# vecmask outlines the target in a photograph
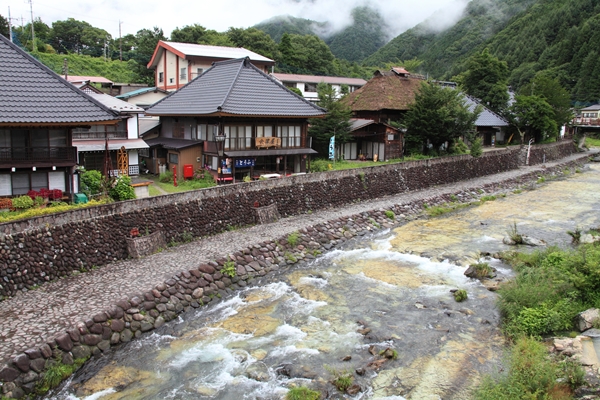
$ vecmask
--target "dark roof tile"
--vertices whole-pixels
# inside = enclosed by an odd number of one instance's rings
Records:
[[[112,111],[96,101],[63,79],[30,55],[0,35],[0,123],[9,124],[13,123],[36,124],[65,124],[113,121],[118,118]]]
[[[326,111],[292,92],[251,64],[248,59],[245,58],[214,63],[212,67],[185,86],[158,102],[146,111],[151,115],[224,115],[290,117],[311,118],[325,115]]]

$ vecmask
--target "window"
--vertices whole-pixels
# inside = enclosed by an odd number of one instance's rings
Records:
[[[180,80],[187,80],[187,68],[181,68],[180,71]]]
[[[257,126],[256,129],[256,136],[259,137],[272,137],[273,135],[273,127],[271,126]]]
[[[178,154],[173,153],[169,153],[168,156],[168,162],[172,164],[178,164]]]
[[[242,149],[251,148],[252,130],[252,126],[225,126],[224,130],[226,135],[225,148],[231,150],[235,150]]]
[[[142,157],[150,157],[150,155],[149,148],[144,148],[142,149],[138,149],[138,155]]]
[[[12,195],[22,195],[26,194],[30,190],[34,190],[38,191],[43,188],[48,188],[48,172],[21,172],[17,173],[11,174],[12,180]]]
[[[281,137],[281,142],[282,148],[291,147],[301,147],[301,126],[280,126],[277,128],[278,133],[278,137]]]
[[[179,122],[174,122],[172,132],[173,138],[184,138],[184,133],[185,131],[183,123]]]
[[[203,68],[197,68],[197,74],[198,76],[202,74],[204,70]]]
[[[213,141],[214,137],[217,133],[218,126],[216,125],[204,124],[199,124],[197,128],[197,139],[200,140]]]
[[[317,85],[312,83],[306,83],[305,86],[305,92],[317,92]]]
[[[164,72],[159,72],[158,76],[159,82],[160,83],[164,82]]]

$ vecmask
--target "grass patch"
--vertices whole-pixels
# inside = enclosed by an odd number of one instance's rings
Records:
[[[572,361],[559,359],[549,356],[546,347],[541,343],[529,337],[520,337],[512,348],[507,360],[508,367],[508,373],[494,378],[486,376],[474,394],[474,400],[501,400],[524,399],[571,399],[573,395],[573,389],[583,383],[584,373],[582,369]]]
[[[98,200],[91,200],[86,203],[80,204],[70,204],[62,203],[58,205],[44,208],[32,208],[20,211],[8,211],[0,212],[0,223],[8,222],[21,219],[33,218],[39,216],[51,214],[68,211],[101,205],[108,204],[114,202],[109,198]]]
[[[587,309],[600,306],[600,246],[588,245],[580,245],[577,249],[563,250],[553,247],[528,254],[522,253],[507,253],[502,257],[517,273],[516,277],[499,288],[499,306],[503,319],[503,328],[506,335],[512,338],[525,334],[530,336],[539,337],[557,334],[575,329],[574,321],[577,314]]]
[[[485,195],[487,196],[482,196],[480,199],[480,201],[482,204],[488,201],[493,201],[497,199],[498,198],[494,195]]]
[[[216,186],[213,176],[209,173],[205,173],[202,178],[185,180],[181,179],[177,179],[178,186],[174,186],[172,176],[172,174],[162,174],[160,177],[152,175],[142,175],[143,178],[152,181],[153,184],[149,186],[149,190],[156,191],[156,194],[149,193],[152,196],[162,194],[156,187],[160,188],[165,192],[170,193],[176,193],[206,188]],[[166,182],[160,181],[161,176]],[[154,184],[157,186],[153,188]]]
[[[385,216],[389,219],[393,221],[394,219],[395,221],[395,214],[394,212],[390,210],[386,210],[385,212]]]
[[[148,185],[149,196],[152,197],[162,195],[162,192],[154,185],[156,184],[152,184]]]
[[[297,232],[292,232],[294,233],[289,234],[287,238],[287,242],[290,246],[294,247],[298,244],[300,236],[301,235]]]
[[[460,302],[464,301],[468,299],[468,295],[465,289],[460,289],[453,293],[453,294],[455,301]]]
[[[80,368],[87,360],[86,358],[81,358],[79,359],[75,359],[72,365],[63,364],[60,360],[56,359],[52,365],[44,371],[44,376],[37,386],[37,390],[38,394],[43,394],[56,387],[65,379],[67,378]]]
[[[466,203],[449,203],[440,206],[426,207],[426,214],[431,217],[435,217],[464,208],[468,207],[472,204]]]
[[[542,176],[538,178],[536,182],[536,183],[540,184],[545,182],[546,181],[546,177]]]
[[[478,264],[473,264],[470,266],[474,267],[475,271],[475,277],[478,279],[486,278],[490,278],[492,276],[493,270],[491,266],[487,263],[476,263]]]
[[[230,260],[225,262],[223,268],[221,269],[221,273],[230,277],[231,278],[235,276],[236,274],[235,262],[232,260]]]
[[[344,392],[353,384],[353,376],[351,372],[345,370],[341,371],[332,370],[327,368],[334,376],[334,380],[333,378],[332,383],[339,391]]]
[[[509,231],[508,229],[507,234],[512,241],[516,244],[523,244],[523,237],[518,231],[516,224],[516,222],[513,222],[513,225],[509,226]]]
[[[303,386],[292,388],[287,392],[285,399],[288,400],[319,400],[321,397],[320,392],[312,390]]]
[[[588,137],[586,137],[585,140],[585,145],[588,147],[600,147],[600,138]]]

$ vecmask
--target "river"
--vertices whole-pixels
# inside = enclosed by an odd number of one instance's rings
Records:
[[[467,399],[482,375],[500,370],[505,349],[499,326],[500,317],[495,305],[497,293],[487,290],[480,282],[463,276],[467,265],[489,254],[509,249],[501,240],[513,225],[520,233],[544,240],[550,245],[569,246],[570,238],[566,231],[600,226],[600,195],[600,166],[592,165],[583,173],[571,174],[567,178],[548,182],[539,189],[498,196],[495,200],[438,217],[411,221],[400,227],[355,240],[308,263],[299,264],[280,271],[278,275],[205,308],[190,311],[163,327],[88,363],[58,390],[46,397],[53,399],[282,399],[291,386],[306,386],[321,392],[323,398],[374,399]],[[352,375],[357,393],[352,395],[341,393],[330,383],[336,376]],[[486,261],[496,268],[501,278],[510,278],[512,271],[495,259],[487,257]],[[451,290],[466,289],[469,298],[462,303],[455,302]]]

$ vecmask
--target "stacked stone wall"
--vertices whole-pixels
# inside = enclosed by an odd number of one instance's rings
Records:
[[[195,309],[211,303],[251,284],[256,280],[295,263],[310,260],[354,238],[384,228],[391,228],[413,218],[422,211],[425,202],[432,207],[451,201],[454,194],[463,202],[470,202],[482,194],[504,192],[536,181],[539,173],[535,172],[513,179],[471,188],[467,191],[430,197],[412,203],[395,205],[389,210],[376,210],[338,219],[302,229],[296,242],[292,246],[286,236],[276,240],[262,242],[217,259],[200,261],[197,268],[181,272],[142,293],[116,301],[112,307],[95,315],[56,335],[41,346],[30,349],[0,364],[0,380],[3,396],[18,398],[34,393],[48,368],[58,362],[68,364],[108,351],[112,346],[128,342],[176,318],[179,313]],[[547,169],[544,174],[562,175],[564,168],[568,166],[574,167],[584,162],[581,160]],[[392,211],[395,217],[391,218],[386,211]]]
[[[181,242],[183,237],[197,237],[213,235],[232,228],[254,224],[258,219],[253,205],[257,202],[262,206],[275,205],[283,217],[340,206],[362,201],[474,178],[519,168],[518,149],[501,149],[489,152],[478,158],[465,155],[378,166],[351,170],[316,173],[282,179],[226,185],[208,189],[115,203],[0,225],[0,299],[81,270],[104,265],[128,257],[126,240],[135,227],[143,234],[161,231],[167,243]],[[558,157],[567,154],[574,149],[570,142],[554,143],[550,150],[533,151],[536,161],[542,153]]]

